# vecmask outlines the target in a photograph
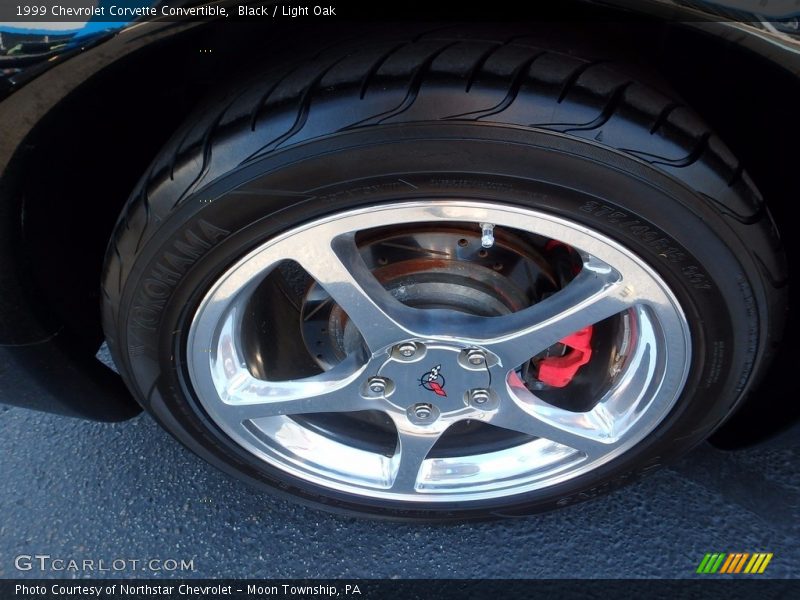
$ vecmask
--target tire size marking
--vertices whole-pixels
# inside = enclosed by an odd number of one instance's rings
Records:
[[[667,237],[661,232],[624,212],[596,201],[588,201],[581,206],[580,210],[601,218],[625,230],[648,246],[662,258],[672,263],[678,263],[686,261],[688,257],[677,245],[674,241]],[[680,271],[694,289],[711,289],[712,285],[706,273],[698,265],[685,265]]]
[[[182,239],[175,239],[150,270],[148,276],[143,279],[131,308],[131,319],[133,327],[153,331],[157,329],[162,311],[178,283],[191,266],[212,247],[231,233],[201,219],[194,227],[184,230]]]
[[[709,389],[718,381],[721,375],[723,366],[727,355],[725,342],[722,340],[717,340],[710,344],[711,351],[708,362],[707,375],[702,385],[703,389]]]

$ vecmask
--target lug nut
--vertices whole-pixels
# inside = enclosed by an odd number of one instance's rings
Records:
[[[479,366],[485,363],[485,356],[483,352],[479,350],[474,349],[468,351],[467,355],[468,363],[474,366]]]
[[[426,354],[427,350],[424,344],[420,342],[410,341],[406,341],[397,344],[392,347],[390,355],[393,360],[403,362],[414,362],[423,358]]]
[[[398,348],[398,353],[402,356],[406,358],[410,358],[415,354],[417,349],[415,344],[411,343],[403,343]]]
[[[406,411],[406,414],[410,422],[416,425],[425,426],[432,424],[439,418],[440,412],[434,405],[426,403],[420,403],[409,406]]]
[[[370,391],[376,394],[382,394],[386,389],[386,381],[382,378],[378,377],[374,377],[369,380],[368,385]]]
[[[417,419],[424,420],[430,419],[433,413],[431,405],[427,404],[417,404],[414,408],[414,414]]]
[[[490,394],[488,390],[484,389],[475,389],[470,392],[470,398],[471,402],[475,405],[483,405],[487,403],[490,398]]]

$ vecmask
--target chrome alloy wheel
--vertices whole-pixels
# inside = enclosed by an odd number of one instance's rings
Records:
[[[531,210],[477,201],[438,200],[397,203],[343,212],[299,226],[261,244],[223,273],[204,296],[194,316],[187,340],[186,365],[196,396],[206,413],[231,439],[260,459],[301,480],[357,496],[415,502],[460,502],[509,496],[551,486],[586,473],[614,459],[646,438],[670,411],[685,385],[690,364],[690,332],[682,309],[660,276],[630,251],[600,233],[573,221]],[[467,283],[481,279],[458,251],[459,242],[474,252],[516,254],[522,272],[539,259],[526,259],[511,240],[519,238],[538,250],[554,242],[572,250],[578,266],[553,290],[517,303],[503,287],[502,277],[489,275],[479,285]],[[308,331],[299,331],[295,339],[270,339],[254,345],[253,305],[270,275],[281,269],[303,272],[310,283],[304,287],[304,323],[320,320],[327,341],[312,340]],[[588,385],[553,389],[535,379],[535,364],[543,356],[564,351],[558,342],[591,324],[597,331],[591,363],[581,369]],[[429,245],[409,250],[437,259],[397,279],[380,275],[383,262],[370,259],[369,236],[395,228]],[[310,350],[310,372],[271,373],[264,369],[265,354],[294,353],[309,346],[322,346],[325,351]],[[481,250],[481,224],[493,224],[497,246]],[[460,237],[439,232],[472,227],[475,237]],[[391,436],[391,444],[372,443],[374,429]],[[546,264],[543,268],[554,282],[556,269]],[[578,408],[569,403],[578,395],[586,396]]]

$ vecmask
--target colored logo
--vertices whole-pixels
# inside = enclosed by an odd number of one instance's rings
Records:
[[[420,381],[420,385],[425,389],[432,392],[441,397],[446,397],[447,395],[444,389],[445,384],[445,380],[441,373],[441,365],[438,365],[421,376]]]
[[[766,569],[773,556],[773,553],[706,553],[695,573],[702,574],[762,574]]]

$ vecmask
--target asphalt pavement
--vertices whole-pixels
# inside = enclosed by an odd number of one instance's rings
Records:
[[[763,446],[730,453],[703,446],[675,465],[603,498],[533,517],[472,524],[437,526],[387,523],[341,517],[310,509],[257,492],[214,470],[177,443],[145,414],[122,424],[93,423],[15,408],[0,408],[0,577],[198,577],[305,578],[309,577],[434,578],[691,577],[706,552],[774,552],[765,576],[800,577],[800,471],[800,427]],[[53,559],[104,561],[107,572],[75,572]],[[141,571],[141,567],[112,570],[114,559],[158,561],[159,571]],[[39,571],[34,555],[49,555],[47,570]],[[192,570],[173,569],[170,561],[190,561]]]

